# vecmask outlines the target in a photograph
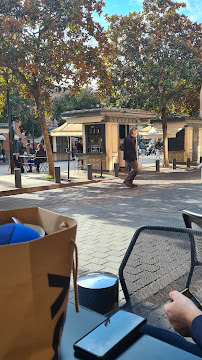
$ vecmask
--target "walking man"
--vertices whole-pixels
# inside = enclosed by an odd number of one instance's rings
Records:
[[[132,127],[129,132],[129,135],[125,138],[124,143],[124,159],[127,163],[128,167],[130,170],[127,177],[126,178],[123,183],[128,187],[132,188],[133,187],[138,185],[133,184],[133,181],[136,175],[137,175],[137,171],[138,167],[137,160],[136,146],[135,137],[137,134],[137,127]]]

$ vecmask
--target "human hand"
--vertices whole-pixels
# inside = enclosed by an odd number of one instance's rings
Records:
[[[170,322],[175,330],[181,335],[185,337],[190,335],[190,329],[193,319],[199,315],[202,315],[202,313],[195,305],[191,300],[182,294],[177,291],[172,291],[169,295],[171,299],[173,302],[164,306],[165,313],[166,313]]]

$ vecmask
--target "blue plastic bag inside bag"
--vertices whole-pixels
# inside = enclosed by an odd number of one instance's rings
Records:
[[[0,245],[5,245],[10,244],[27,242],[35,239],[40,238],[40,234],[38,232],[31,228],[22,224],[8,223],[9,224],[0,225]]]

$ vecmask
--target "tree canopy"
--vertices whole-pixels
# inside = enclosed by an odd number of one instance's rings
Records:
[[[63,122],[64,124],[64,120],[62,120],[61,114],[66,111],[77,110],[94,108],[98,105],[100,105],[100,98],[96,95],[95,95],[93,91],[88,89],[85,89],[75,94],[70,93],[64,94],[59,97],[55,97],[53,100],[52,113],[54,118],[58,121],[58,125],[62,125]]]
[[[38,118],[33,118],[33,113],[32,108],[33,104],[31,103],[29,99],[24,99],[18,92],[14,90],[10,95],[11,118],[11,121],[15,120],[15,121],[19,122],[20,120],[21,124],[20,126],[21,132],[25,132],[26,135],[32,133],[32,121],[33,123],[35,136],[41,136],[42,132],[41,131],[40,122]],[[3,122],[8,122],[7,109],[7,100],[5,100],[5,101],[2,112],[0,116],[0,123]]]
[[[106,62],[106,57],[110,52],[110,46],[108,43],[107,38],[101,26],[93,20],[94,13],[101,14],[103,4],[103,0],[7,0],[0,3],[0,40],[1,44],[0,53],[0,68],[9,69],[11,76],[15,78],[24,96],[30,98],[35,101],[37,113],[40,119],[48,157],[49,167],[49,171],[53,176],[54,168],[52,153],[45,121],[45,113],[50,111],[50,92],[56,85],[60,85],[64,82],[76,90],[92,79],[96,79],[97,83],[101,90],[105,90],[108,77]]]
[[[175,3],[169,0],[145,0],[143,3],[143,13],[138,13],[134,12],[126,16],[114,16],[110,17],[109,36],[115,47],[114,64],[112,68],[112,77],[114,85],[114,92],[110,94],[110,99],[111,103],[134,108],[144,108],[150,110],[154,110],[160,114],[162,118],[164,141],[164,164],[168,167],[167,138],[167,129],[166,114],[170,112],[174,113],[190,115],[197,115],[199,108],[199,81],[197,78],[197,69],[199,68],[201,59],[201,25],[190,21],[185,15],[180,15],[178,10],[186,4],[179,3]]]

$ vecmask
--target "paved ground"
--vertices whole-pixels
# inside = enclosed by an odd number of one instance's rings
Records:
[[[178,170],[166,169],[161,169],[161,173],[156,173],[154,166],[148,164],[143,167],[143,173],[137,176],[137,181],[138,187],[131,189],[125,188],[122,182],[125,175],[121,173],[119,178],[110,177],[110,179],[106,177],[104,181],[96,183],[91,183],[80,186],[69,187],[16,195],[0,197],[0,209],[20,208],[30,206],[39,206],[75,218],[78,223],[77,242],[79,254],[79,272],[103,270],[112,272],[117,274],[119,266],[131,239],[136,229],[141,226],[146,224],[157,225],[184,226],[182,219],[181,212],[184,208],[197,210],[201,207],[202,189],[202,182],[200,178],[200,171],[196,168],[192,168],[187,170],[185,166],[178,167]],[[123,295],[120,291],[120,301],[122,302]],[[73,299],[72,291],[69,298]]]

